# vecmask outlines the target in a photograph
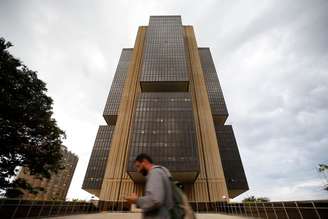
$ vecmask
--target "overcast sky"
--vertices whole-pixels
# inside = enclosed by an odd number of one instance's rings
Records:
[[[99,124],[105,124],[102,114],[119,57],[122,48],[133,47],[138,25],[148,25],[149,15],[182,15],[183,24],[194,26],[199,47],[210,47],[224,94],[229,113],[227,124],[233,125],[240,152],[249,184],[250,190],[237,198],[239,200],[250,195],[269,197],[272,200],[328,199],[328,193],[322,189],[326,179],[315,168],[320,163],[328,163],[328,0],[290,1],[227,1],[211,0],[191,1],[124,0],[108,1],[62,1],[56,0],[28,1],[0,0],[0,36],[16,45],[9,51],[24,62],[30,69],[38,71],[39,77],[47,83],[48,93],[54,100],[54,115],[60,127],[66,131],[67,137],[64,143],[68,148],[79,156],[79,162],[67,197],[86,199],[90,197],[81,187]]]

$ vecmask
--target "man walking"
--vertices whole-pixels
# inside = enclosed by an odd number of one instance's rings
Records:
[[[171,183],[169,177],[171,177],[169,170],[162,166],[157,165],[153,164],[151,157],[144,153],[138,155],[135,160],[135,166],[138,172],[145,176],[146,178],[145,195],[139,198],[135,193],[125,198],[130,204],[136,204],[137,207],[143,209],[143,218],[160,219],[170,219],[170,210],[173,206],[172,192]]]

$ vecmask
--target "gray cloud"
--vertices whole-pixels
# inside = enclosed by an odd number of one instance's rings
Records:
[[[328,197],[322,189],[323,180],[314,168],[319,162],[327,162],[327,153],[328,137],[326,125],[328,121],[328,72],[328,50],[327,46],[328,32],[328,2],[323,0],[309,1],[216,1],[206,0],[192,4],[188,1],[164,1],[142,0],[144,1],[100,1],[96,3],[85,1],[1,1],[0,6],[0,34],[16,46],[10,50],[32,69],[39,71],[39,77],[46,81],[49,91],[55,102],[54,111],[59,124],[67,133],[66,145],[80,156],[80,160],[69,193],[69,197],[89,198],[88,194],[80,189],[98,125],[105,123],[101,115],[122,47],[133,47],[138,25],[148,25],[149,14],[181,14],[184,24],[194,25],[199,45],[211,47],[230,115],[228,122],[233,125],[251,190],[237,199],[237,201],[250,194],[269,197],[275,200],[315,199]]]

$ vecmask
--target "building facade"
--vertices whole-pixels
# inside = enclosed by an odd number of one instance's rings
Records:
[[[103,115],[107,124],[99,127],[82,188],[87,191],[98,196],[101,201],[122,202],[123,197],[133,192],[143,195],[144,177],[134,170],[133,161],[138,153],[148,153],[156,163],[166,166],[171,172],[174,178],[184,184],[184,190],[191,202],[206,203],[220,201],[235,197],[249,189],[232,127],[225,124],[228,113],[220,84],[209,48],[198,48],[193,27],[182,25],[181,16],[151,16],[148,26],[139,27],[134,47],[129,49],[123,49],[120,58],[110,90]]]
[[[41,179],[37,178],[34,176],[29,174],[28,168],[22,168],[19,173],[18,178],[23,178],[34,187],[40,187],[44,189],[44,190],[35,195],[27,192],[23,191],[22,199],[33,200],[65,200],[74,172],[78,161],[78,156],[67,150],[66,146],[62,146],[62,155],[63,153],[62,164],[65,169],[59,170],[57,174],[52,174],[50,179],[45,178]]]

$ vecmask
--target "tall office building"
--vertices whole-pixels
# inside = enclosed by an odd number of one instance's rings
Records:
[[[73,153],[67,150],[66,146],[62,146],[61,149],[63,156],[62,161],[62,165],[64,169],[59,170],[57,174],[52,174],[50,179],[44,178],[40,179],[30,174],[28,168],[22,168],[17,178],[23,178],[34,187],[40,187],[44,189],[44,191],[40,192],[36,195],[23,191],[23,195],[22,199],[35,200],[65,200],[72,178],[78,161],[78,157]]]
[[[134,191],[142,195],[144,184],[144,177],[135,171],[133,164],[136,155],[143,152],[149,154],[157,164],[165,165],[171,172],[174,178],[184,184],[184,190],[191,202],[208,203],[219,201],[235,197],[247,190],[248,186],[233,131],[231,126],[225,124],[228,114],[221,88],[209,48],[198,48],[192,26],[183,26],[180,16],[151,16],[148,26],[139,26],[134,48],[123,49],[107,100],[103,115],[107,124],[99,127],[82,188],[105,201],[116,202],[124,201],[123,197]]]

